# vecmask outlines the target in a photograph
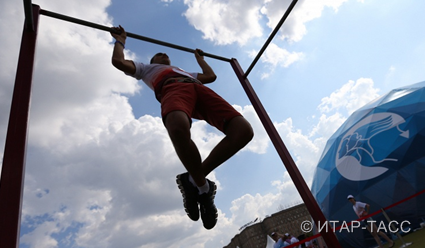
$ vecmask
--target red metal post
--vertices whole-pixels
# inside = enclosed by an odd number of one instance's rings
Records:
[[[317,226],[322,226],[327,223],[325,217],[319,207],[306,183],[286,147],[266,111],[251,85],[247,78],[245,77],[242,69],[236,59],[232,59],[230,62],[247,95],[250,100],[271,140],[289,174],[305,204],[314,221]],[[326,232],[323,227],[321,234],[328,246],[334,248],[339,248],[341,247],[335,235],[331,230],[333,230],[328,222],[328,228]]]
[[[0,183],[0,248],[15,248],[19,246],[20,222],[25,169],[25,157],[31,90],[33,69],[35,53],[35,48],[40,7],[34,4],[32,9],[33,19],[33,26],[25,24],[23,31],[19,58],[16,76],[6,139],[3,161]]]

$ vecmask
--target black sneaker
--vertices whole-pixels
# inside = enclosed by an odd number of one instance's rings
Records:
[[[207,229],[211,229],[216,225],[218,216],[217,209],[214,203],[214,200],[216,192],[216,187],[215,183],[207,179],[206,179],[209,184],[209,191],[198,196],[198,201],[200,204],[200,208],[201,218],[203,222],[204,227]]]
[[[194,186],[189,180],[189,173],[187,172],[176,176],[176,183],[177,183],[183,198],[183,202],[185,210],[188,216],[191,220],[196,221],[199,219],[199,209],[197,200],[199,192],[197,187]]]

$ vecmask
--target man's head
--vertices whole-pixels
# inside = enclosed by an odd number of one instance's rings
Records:
[[[347,200],[354,204],[355,203],[355,199],[352,195],[348,195],[347,198]]]
[[[171,63],[171,62],[167,54],[163,53],[157,53],[151,58],[150,63],[151,64],[159,64],[170,65]]]
[[[273,240],[277,242],[278,238],[278,236],[276,232],[272,232],[270,236]]]

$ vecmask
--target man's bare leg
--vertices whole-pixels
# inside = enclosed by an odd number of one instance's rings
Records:
[[[165,125],[166,127],[177,154],[183,164],[196,183],[199,187],[205,184],[205,177],[212,171],[224,162],[230,158],[247,144],[253,137],[253,131],[251,126],[247,120],[242,116],[238,116],[232,119],[228,124],[226,130],[226,135],[216,146],[205,160],[201,163],[201,157],[198,149],[191,138],[190,129],[190,123],[187,115],[181,111],[173,111],[167,115]]]
[[[372,223],[371,225],[367,227],[369,231],[372,235],[376,241],[379,247],[383,247],[382,244],[382,243],[379,237],[380,236],[387,240],[387,242],[391,245],[388,247],[393,247],[394,245],[394,241],[389,238],[386,234],[380,231],[378,233],[378,228],[375,223]]]
[[[170,137],[177,154],[179,158],[187,170],[194,180],[196,184],[200,187],[206,183],[205,176],[202,170],[201,157],[198,149],[193,141],[192,142],[190,131],[190,122],[188,117],[185,112],[181,111],[173,111],[166,116],[165,125]]]
[[[197,186],[199,190],[193,189],[194,186],[189,186],[188,177],[185,173],[177,176],[177,182],[183,197],[184,206],[189,218],[195,221],[198,220],[200,211],[203,224],[206,229],[211,229],[216,225],[217,221],[218,213],[214,203],[216,188],[215,183],[206,179],[205,176],[232,156],[249,142],[253,136],[253,132],[251,126],[243,117],[239,116],[232,119],[228,124],[226,131],[226,135],[212,151],[205,161],[201,164],[201,157],[198,149],[191,139],[190,128],[190,121],[187,115],[181,111],[173,111],[166,116],[165,125],[177,154]],[[199,210],[197,204],[199,202]]]
[[[253,136],[253,131],[251,126],[245,118],[241,116],[237,116],[229,122],[225,131],[226,136],[221,140],[211,152],[207,158],[203,161],[202,166],[202,171],[204,176],[208,175],[212,171],[220,165],[230,158],[252,140]]]

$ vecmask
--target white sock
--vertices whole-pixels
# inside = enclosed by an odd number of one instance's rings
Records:
[[[197,186],[194,180],[190,174],[189,175],[189,180],[192,184],[193,186],[197,187]]]
[[[198,186],[199,194],[200,195],[204,193],[207,193],[209,190],[209,184],[207,180],[206,182],[203,186],[199,187]]]
[[[209,185],[207,181],[206,182],[203,186],[200,187],[196,185],[196,184],[194,180],[190,174],[189,175],[189,180],[192,184],[198,188],[199,192],[199,194],[207,193],[209,190]]]

